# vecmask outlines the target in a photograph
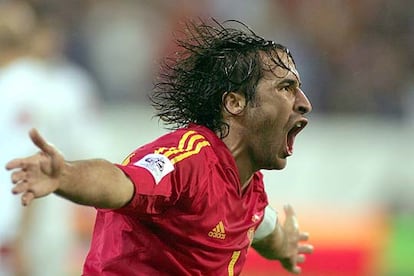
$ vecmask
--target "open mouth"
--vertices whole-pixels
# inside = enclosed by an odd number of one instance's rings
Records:
[[[307,124],[307,120],[304,119],[295,123],[293,127],[290,130],[287,135],[286,151],[287,151],[288,156],[291,156],[293,153],[295,137],[300,131],[304,129]]]

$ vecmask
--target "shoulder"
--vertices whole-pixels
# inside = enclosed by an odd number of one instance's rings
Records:
[[[167,163],[175,167],[180,166],[183,164],[189,165],[194,164],[200,165],[205,163],[209,157],[215,156],[211,150],[211,144],[203,134],[193,129],[183,128],[166,134],[151,142],[139,148],[130,154],[122,163],[122,165],[126,165],[137,162],[141,160],[152,162],[155,160],[162,163]]]
[[[177,164],[185,160],[189,161],[194,159],[203,158],[209,154],[209,148],[211,147],[211,143],[206,139],[206,137],[199,132],[195,130],[189,129],[180,129],[168,135],[168,134],[157,141],[159,145],[156,146],[154,153],[162,154],[163,155],[170,159],[173,164]]]
[[[202,135],[196,131],[187,129],[181,129],[167,134],[160,137],[154,141],[139,148],[130,154],[118,167],[128,174],[134,181],[134,183],[140,183],[141,187],[145,176],[152,176],[153,182],[147,181],[152,188],[169,190],[164,194],[168,194],[180,191],[187,191],[191,185],[194,189],[208,177],[212,162],[215,162],[212,153],[209,152],[210,142]]]

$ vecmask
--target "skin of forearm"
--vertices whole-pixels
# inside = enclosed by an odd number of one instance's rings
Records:
[[[252,246],[260,255],[268,259],[279,260],[283,257],[281,255],[284,250],[285,244],[285,239],[283,230],[277,222],[274,231],[270,234],[264,238],[260,240],[253,243]]]
[[[117,209],[123,206],[129,202],[132,197],[134,190],[131,180],[118,168],[114,164],[102,159],[94,159],[90,160],[84,160],[80,161],[66,162],[59,178],[59,187],[54,193],[78,204],[92,206],[99,208]]]

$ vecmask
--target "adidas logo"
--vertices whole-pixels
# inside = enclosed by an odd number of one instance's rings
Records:
[[[209,237],[220,239],[225,239],[226,235],[223,223],[221,220],[208,234]]]

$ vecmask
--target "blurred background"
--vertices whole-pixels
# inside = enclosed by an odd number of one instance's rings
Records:
[[[179,34],[185,20],[214,17],[219,21],[234,19],[243,21],[259,35],[285,45],[292,51],[303,82],[303,89],[313,104],[309,127],[297,138],[294,156],[290,158],[287,170],[264,173],[270,202],[280,211],[286,202],[295,207],[303,230],[309,231],[315,251],[303,266],[303,275],[414,275],[414,174],[414,146],[414,63],[414,3],[408,0],[314,1],[282,0],[146,0],[80,0],[64,1],[42,0],[4,1],[0,3],[0,163],[4,164],[14,157],[33,153],[36,149],[30,144],[27,134],[29,128],[36,127],[70,159],[102,157],[118,163],[138,146],[150,141],[166,131],[153,115],[148,99],[161,59],[175,51],[174,33]],[[95,213],[94,209],[75,205],[53,196],[38,200],[28,208],[22,208],[17,197],[10,195],[9,172],[0,170],[0,276],[19,275],[80,275],[89,244]],[[277,262],[266,261],[250,250],[250,256],[243,275],[286,275]]]

